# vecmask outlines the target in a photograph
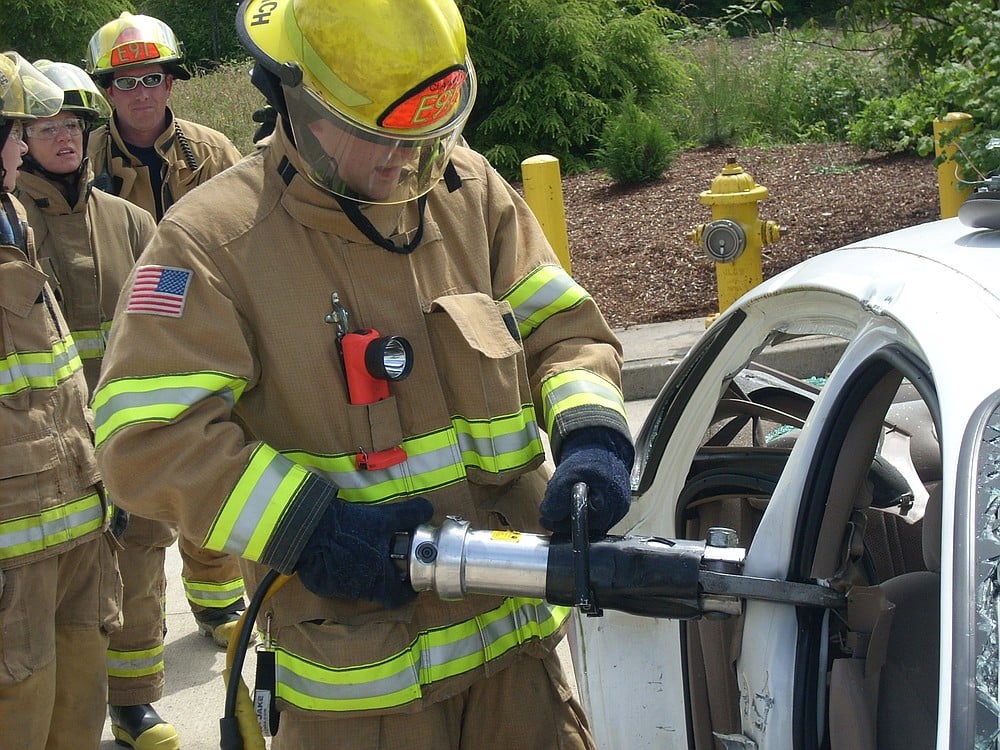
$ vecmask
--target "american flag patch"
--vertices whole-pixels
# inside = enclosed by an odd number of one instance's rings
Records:
[[[152,314],[179,318],[182,314],[190,281],[192,276],[192,270],[154,265],[147,265],[139,268],[136,273],[125,312]]]

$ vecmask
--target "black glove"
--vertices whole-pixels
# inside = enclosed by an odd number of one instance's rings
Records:
[[[115,538],[121,541],[127,529],[130,519],[130,515],[128,512],[116,505],[112,505],[112,512],[109,529]]]
[[[410,531],[433,517],[433,507],[426,498],[419,497],[399,502],[380,505],[361,505],[333,499],[303,550],[295,569],[307,589],[318,596],[374,601],[388,608],[398,607],[415,597],[416,593],[401,577],[390,556],[390,546],[395,533]]]
[[[592,540],[603,538],[611,527],[625,516],[631,503],[630,472],[634,457],[634,449],[630,441],[622,434],[609,428],[596,427],[572,431],[563,441],[559,463],[548,485],[540,507],[541,525],[554,533],[567,535],[571,533],[572,486],[580,481],[589,486],[589,533]]]
[[[259,125],[253,136],[252,140],[255,144],[264,138],[272,134],[275,128],[277,117],[277,110],[270,105],[266,105],[253,112],[252,117],[253,121]]]

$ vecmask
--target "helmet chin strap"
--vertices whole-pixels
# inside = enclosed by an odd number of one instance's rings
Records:
[[[13,119],[0,119],[0,146],[5,145],[10,133],[13,129],[14,121]],[[5,192],[3,186],[3,182],[6,175],[6,170],[1,160],[0,162],[0,193]]]
[[[336,200],[345,214],[358,229],[373,243],[391,252],[402,254],[409,254],[418,246],[422,238],[424,226],[424,211],[426,203],[426,195],[420,196],[417,200],[417,204],[419,220],[417,229],[412,239],[407,243],[401,246],[397,245],[381,234],[361,211],[359,202],[335,194]]]

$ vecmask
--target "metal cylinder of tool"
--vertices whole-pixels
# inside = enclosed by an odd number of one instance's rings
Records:
[[[468,522],[460,518],[448,517],[438,529],[428,525],[418,527],[414,532],[410,546],[409,565],[410,582],[415,591],[435,590],[443,600],[458,600],[470,594],[512,596],[545,597],[549,542],[547,537],[519,532],[495,530],[472,530]]]

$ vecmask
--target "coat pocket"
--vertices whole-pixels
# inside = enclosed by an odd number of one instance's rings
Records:
[[[29,378],[32,368],[24,361],[21,352],[50,352],[56,332],[41,303],[46,276],[30,264],[20,261],[0,263],[0,377],[0,405],[19,411],[27,411],[30,407],[31,388]]]
[[[544,450],[535,416],[523,350],[510,303],[496,301],[482,293],[441,296],[431,304],[426,320],[439,378],[453,424],[458,434],[468,477],[471,481],[484,484],[503,484],[544,461]]]
[[[14,518],[39,514],[41,502],[60,496],[58,470],[59,460],[56,440],[52,434],[38,434],[22,437],[13,442],[0,445],[0,495],[6,498],[3,517]]]

